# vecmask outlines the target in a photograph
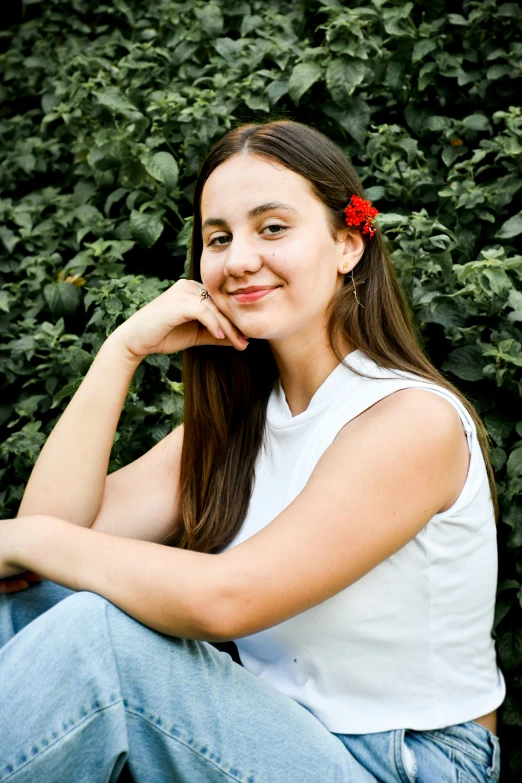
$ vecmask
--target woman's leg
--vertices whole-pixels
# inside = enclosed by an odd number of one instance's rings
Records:
[[[37,617],[42,614],[62,600],[75,592],[68,588],[46,579],[38,583],[33,583],[29,588],[13,593],[0,595],[0,648],[7,644],[10,639]]]
[[[209,644],[168,636],[147,628],[95,592],[72,592],[52,604],[61,592],[45,581],[22,592],[0,597],[0,637],[5,645],[0,650],[0,783],[77,783],[115,783],[126,760],[136,783],[163,783],[167,780],[191,783],[310,783],[375,783],[376,778],[360,764],[344,745],[305,709],[250,673]]]

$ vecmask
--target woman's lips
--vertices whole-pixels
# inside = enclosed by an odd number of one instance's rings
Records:
[[[272,292],[277,289],[273,288],[267,288],[259,290],[245,293],[236,293],[230,295],[237,301],[243,303],[254,302]]]

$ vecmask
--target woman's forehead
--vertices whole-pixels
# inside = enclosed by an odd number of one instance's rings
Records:
[[[252,155],[235,155],[216,168],[205,183],[201,198],[201,214],[203,222],[211,216],[228,208],[247,213],[263,204],[284,204],[298,210],[314,199],[308,180],[280,163],[271,161]]]

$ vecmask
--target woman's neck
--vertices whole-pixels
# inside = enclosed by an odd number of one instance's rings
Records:
[[[285,340],[285,344],[270,344],[278,368],[282,387],[292,416],[296,416],[306,410],[315,393],[331,373],[338,366],[339,361],[331,348],[324,339],[311,344],[300,339],[296,344],[290,345]],[[354,346],[344,341],[340,346],[343,357],[354,350]]]

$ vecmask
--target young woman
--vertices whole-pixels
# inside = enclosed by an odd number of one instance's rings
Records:
[[[26,488],[17,519],[0,522],[0,575],[6,595],[0,596],[0,783],[116,781],[126,759],[136,782],[330,783],[498,781],[501,764],[495,711],[505,698],[505,680],[497,664],[492,629],[497,578],[496,497],[484,426],[469,402],[434,368],[419,346],[409,313],[359,181],[340,150],[327,137],[300,123],[282,121],[236,127],[213,148],[203,165],[195,189],[191,279],[180,280],[110,334],[42,450]],[[117,421],[134,371],[146,355],[184,350],[185,422],[134,463],[106,476]],[[243,666],[210,643],[235,639]]]

